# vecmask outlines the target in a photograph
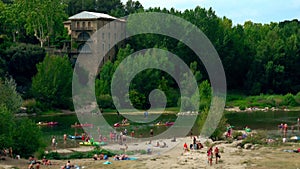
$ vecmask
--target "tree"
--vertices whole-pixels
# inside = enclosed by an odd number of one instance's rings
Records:
[[[42,133],[40,129],[36,124],[29,119],[27,118],[23,118],[21,119],[16,119],[15,123],[18,127],[14,129],[13,136],[13,147],[14,153],[20,154],[23,157],[28,157],[41,148],[43,148],[45,144],[43,142],[42,137]]]
[[[136,12],[143,11],[143,7],[141,3],[138,1],[129,0],[126,2],[125,9],[125,14],[128,15]]]
[[[36,64],[44,60],[45,54],[45,50],[39,46],[27,44],[18,44],[12,46],[6,50],[5,55],[6,63],[7,61],[8,72],[15,80],[17,84],[17,91],[23,94],[26,94],[30,88],[31,84],[31,80],[33,76],[37,73]]]
[[[13,137],[12,139],[13,132],[14,126],[15,128],[14,121],[14,117],[12,113],[7,109],[5,105],[1,104],[0,105],[0,147],[3,148],[8,148],[12,146],[13,144]]]
[[[25,16],[27,17],[23,19],[27,20],[25,26],[27,34],[32,34],[39,40],[41,48],[42,47],[43,47],[45,42],[49,41],[50,37],[54,35],[58,32],[62,32],[64,28],[63,29],[63,24],[56,24],[58,23],[62,23],[66,18],[65,9],[66,5],[59,0],[16,0],[15,3],[19,5],[18,6],[21,16]]]
[[[72,73],[73,73],[70,61],[67,57],[53,56],[46,56],[43,62],[39,63],[37,66],[38,73],[33,77],[31,90],[36,100],[40,102],[50,109],[50,107],[63,108],[71,108],[72,80]]]
[[[16,113],[20,108],[22,104],[22,98],[16,90],[16,86],[15,81],[11,78],[5,78],[3,82],[0,78],[0,105],[4,106],[10,111],[14,113]]]

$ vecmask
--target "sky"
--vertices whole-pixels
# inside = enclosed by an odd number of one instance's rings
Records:
[[[146,10],[150,7],[158,7],[170,9],[172,7],[177,10],[183,11],[186,9],[193,9],[198,6],[208,9],[211,7],[219,17],[225,16],[233,21],[234,25],[238,24],[242,24],[246,21],[252,20],[250,21],[260,23],[280,22],[280,21],[296,19],[300,20],[300,0],[139,0]],[[127,0],[120,0],[125,4]]]

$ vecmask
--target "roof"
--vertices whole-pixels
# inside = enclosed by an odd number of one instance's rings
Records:
[[[99,18],[107,19],[111,19],[113,20],[118,19],[114,17],[107,14],[94,12],[83,11],[70,17],[69,18],[70,20],[83,19],[101,19]]]

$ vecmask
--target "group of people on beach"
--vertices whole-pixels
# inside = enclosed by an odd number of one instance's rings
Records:
[[[218,163],[218,159],[222,157],[220,155],[219,148],[216,146],[213,150],[213,146],[210,146],[207,151],[208,162],[211,166],[212,164],[212,160],[215,154],[215,160],[216,164]],[[204,148],[200,141],[197,141],[196,137],[193,137],[193,144],[190,144],[190,150],[188,147],[187,143],[184,143],[184,152],[187,152],[191,150],[199,150],[203,148]]]

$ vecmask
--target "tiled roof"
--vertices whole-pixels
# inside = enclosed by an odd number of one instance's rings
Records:
[[[83,11],[70,17],[69,18],[70,20],[75,19],[97,19],[101,18],[108,19],[114,19],[112,20],[118,19],[114,17],[107,14],[101,13],[91,12],[85,11]]]

